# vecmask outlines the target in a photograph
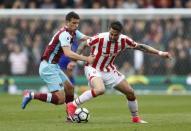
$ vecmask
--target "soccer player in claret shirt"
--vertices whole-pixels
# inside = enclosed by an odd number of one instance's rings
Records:
[[[95,55],[95,61],[91,64],[86,64],[84,68],[85,70],[85,74],[89,82],[91,89],[86,91],[79,96],[74,101],[67,104],[67,110],[70,118],[72,119],[74,115],[74,113],[77,107],[87,101],[100,95],[104,94],[106,87],[114,88],[122,93],[126,96],[129,109],[131,113],[132,117],[132,122],[135,123],[147,123],[147,122],[141,119],[138,113],[138,105],[135,94],[133,89],[128,83],[125,79],[124,75],[122,74],[118,71],[113,63],[117,55],[121,52],[125,50],[125,48],[130,48],[140,50],[149,53],[153,54],[158,55],[165,58],[169,58],[172,56],[167,52],[165,52],[157,50],[149,46],[144,44],[140,44],[132,40],[132,39],[125,35],[121,34],[122,29],[122,25],[119,21],[115,21],[110,24],[109,32],[101,33],[92,37],[82,46],[78,48],[78,52],[80,52],[86,44],[86,45],[91,47],[91,55]]]
[[[41,58],[41,64],[40,62],[39,72],[40,76],[46,83],[50,92],[51,93],[36,93],[29,91],[24,91],[23,95],[24,93],[22,104],[22,109],[25,109],[26,105],[33,99],[39,100],[44,102],[51,103],[57,105],[63,104],[68,102],[69,101],[73,101],[73,97],[74,93],[73,90],[73,86],[66,75],[63,72],[58,64],[60,58],[63,53],[68,57],[75,60],[81,60],[89,63],[93,63],[94,57],[90,56],[86,56],[80,55],[76,53],[71,50],[71,42],[72,44],[74,38],[78,39],[79,40],[85,40],[90,37],[83,34],[79,31],[77,30],[79,23],[80,19],[79,15],[74,12],[71,12],[66,15],[66,26],[60,29],[52,38],[52,39],[47,46]],[[65,98],[65,94],[64,90],[67,90],[66,96]]]
[[[63,54],[60,59],[58,64],[59,64],[60,67],[68,77],[70,81],[74,86],[75,84],[75,82],[73,74],[73,68],[68,67],[72,64],[72,66],[75,66],[76,64],[77,63],[73,61],[68,57]],[[76,39],[74,39],[72,44],[71,45],[71,50],[75,52],[76,52],[76,51],[78,47],[78,43]]]
[[[74,68],[72,67],[76,66],[76,62],[75,62],[71,59],[63,54],[62,55],[58,63],[63,72],[64,72],[69,79],[73,86],[75,86],[75,80],[73,74],[73,70]],[[66,103],[70,102],[74,100],[74,88],[69,88],[71,87],[67,86],[64,88],[65,92],[65,103],[68,104]],[[71,50],[75,52],[76,52],[76,51],[78,47],[78,43],[76,39],[76,37],[71,44]]]

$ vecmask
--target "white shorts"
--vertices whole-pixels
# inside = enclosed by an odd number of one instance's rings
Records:
[[[96,69],[90,66],[86,66],[84,67],[85,73],[85,74],[89,82],[89,85],[91,85],[91,82],[93,78],[98,77],[102,78],[103,81],[106,88],[112,88],[119,84],[125,77],[125,76],[118,71],[116,70],[114,70],[110,72],[103,72]]]

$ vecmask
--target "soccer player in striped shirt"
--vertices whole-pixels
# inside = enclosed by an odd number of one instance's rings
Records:
[[[25,91],[24,94],[22,104],[21,106],[23,110],[31,100],[34,99],[49,103],[51,103],[57,105],[64,104],[66,101],[71,100],[72,102],[74,93],[73,90],[73,86],[58,64],[60,58],[63,53],[68,57],[75,60],[81,60],[89,63],[93,63],[94,57],[90,56],[86,56],[80,55],[76,53],[71,50],[71,43],[72,45],[74,39],[81,40],[85,40],[90,37],[83,34],[78,30],[77,30],[79,23],[80,19],[79,15],[74,12],[71,12],[66,15],[66,26],[60,29],[52,38],[52,39],[47,46],[41,58],[41,64],[40,62],[39,72],[40,76],[47,85],[50,92],[51,93],[36,93],[29,91]],[[66,93],[66,98],[65,96]]]
[[[119,21],[115,21],[111,23],[110,27],[109,32],[101,33],[92,37],[88,40],[86,44],[91,47],[91,55],[95,55],[95,61],[91,64],[86,64],[84,68],[85,70],[85,74],[89,82],[91,89],[86,91],[77,98],[74,101],[67,104],[67,110],[70,118],[72,119],[75,111],[77,107],[87,101],[100,95],[104,94],[105,90],[107,87],[112,88],[114,88],[119,91],[125,95],[127,99],[127,103],[132,116],[132,122],[135,123],[147,123],[147,122],[141,119],[138,113],[138,105],[135,94],[133,89],[128,83],[125,79],[124,75],[122,74],[118,71],[113,63],[117,55],[121,52],[126,48],[130,48],[139,50],[144,51],[144,52],[153,54],[158,55],[165,58],[169,58],[172,56],[167,52],[165,52],[157,50],[149,46],[144,44],[140,44],[132,40],[132,39],[125,35],[121,34],[122,29],[122,25]],[[78,52],[83,49],[84,46],[78,48]]]

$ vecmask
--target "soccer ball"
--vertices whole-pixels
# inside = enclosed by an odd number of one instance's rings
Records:
[[[76,110],[73,118],[75,121],[75,122],[79,123],[83,122],[84,123],[88,122],[88,121],[90,117],[89,111],[85,108],[79,108],[77,109]]]

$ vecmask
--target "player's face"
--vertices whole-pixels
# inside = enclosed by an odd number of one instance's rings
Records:
[[[78,28],[80,20],[78,19],[76,19],[72,18],[71,20],[67,22],[68,29],[72,31],[74,31]]]
[[[118,31],[111,28],[110,27],[109,34],[109,38],[111,42],[116,42],[118,40],[120,33],[119,31],[118,33]]]

